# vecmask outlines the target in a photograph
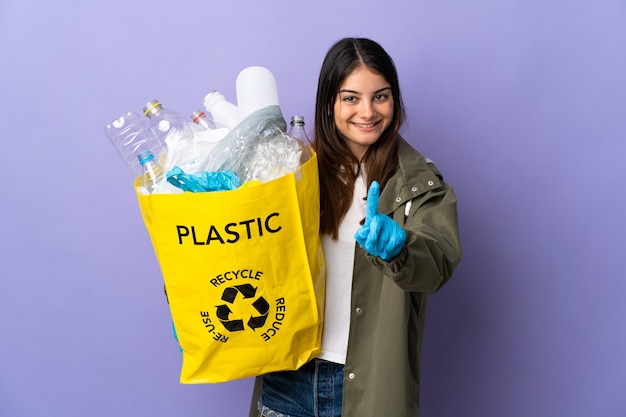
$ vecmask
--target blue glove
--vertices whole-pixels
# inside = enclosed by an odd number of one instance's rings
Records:
[[[174,166],[167,174],[167,181],[171,184],[185,191],[197,192],[216,191],[222,191],[233,190],[239,187],[241,184],[239,177],[231,171],[206,172],[202,172],[191,174],[186,174],[179,166]]]
[[[390,261],[399,254],[406,240],[406,234],[402,227],[390,217],[386,215],[378,213],[377,209],[379,198],[379,182],[373,181],[368,191],[365,222],[357,231],[355,235],[355,239],[363,249],[373,256],[379,257],[386,261]]]

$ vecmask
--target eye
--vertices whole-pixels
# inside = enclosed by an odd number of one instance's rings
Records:
[[[342,96],[342,101],[350,103],[354,102],[358,99],[354,96],[344,96],[343,98]]]
[[[374,97],[374,99],[375,101],[382,102],[386,101],[389,97],[389,95],[385,94],[379,94]]]

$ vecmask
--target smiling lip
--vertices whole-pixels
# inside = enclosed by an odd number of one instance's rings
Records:
[[[379,123],[380,122],[370,123],[359,123],[353,122],[353,124],[357,129],[366,131],[373,130],[376,128]]]

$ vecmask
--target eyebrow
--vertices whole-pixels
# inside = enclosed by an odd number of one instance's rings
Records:
[[[358,95],[362,94],[362,93],[352,90],[346,89],[342,89],[337,93],[345,93],[358,94]],[[391,90],[391,87],[389,86],[385,87],[384,87],[374,92],[374,94],[377,94],[382,92],[386,90]]]

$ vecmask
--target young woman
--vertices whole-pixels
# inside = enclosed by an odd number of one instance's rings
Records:
[[[418,416],[420,359],[427,295],[440,289],[450,278],[461,257],[455,195],[438,170],[398,134],[405,115],[394,62],[381,46],[370,39],[347,38],[339,41],[329,50],[322,66],[318,85],[313,146],[318,154],[321,196],[321,230],[326,266],[327,287],[322,354],[296,371],[271,373],[257,378],[250,416],[332,417]]]

